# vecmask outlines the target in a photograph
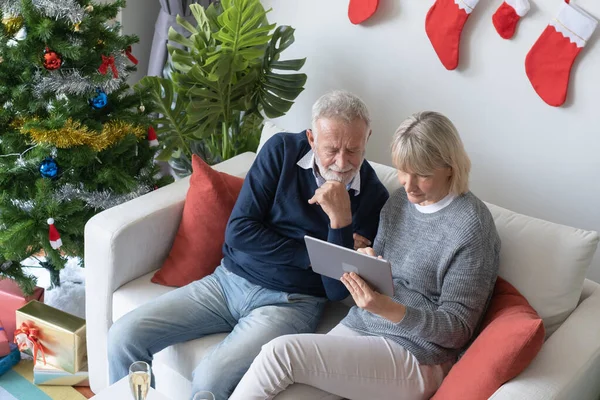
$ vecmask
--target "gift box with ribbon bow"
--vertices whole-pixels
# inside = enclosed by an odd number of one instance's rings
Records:
[[[72,374],[79,372],[87,365],[86,348],[86,329],[85,320],[34,300],[25,305],[16,312],[16,320],[15,341],[21,351],[32,355],[34,359],[34,365],[40,363],[58,368]]]

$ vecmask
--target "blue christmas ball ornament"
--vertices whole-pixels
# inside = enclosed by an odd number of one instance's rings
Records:
[[[97,90],[96,88],[96,93],[97,93],[95,97],[89,100],[90,105],[95,109],[100,109],[104,108],[107,104],[108,103],[108,99],[107,95],[103,90],[98,88]]]
[[[57,178],[59,169],[58,165],[54,159],[50,157],[46,157],[40,164],[39,169],[41,176],[45,178],[53,179]]]

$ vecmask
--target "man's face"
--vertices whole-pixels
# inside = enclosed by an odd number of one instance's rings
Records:
[[[339,119],[322,118],[317,120],[314,128],[316,132],[307,129],[307,137],[315,155],[315,160],[321,176],[327,181],[338,181],[346,185],[350,183],[359,170],[364,158],[366,144],[371,132],[362,119],[356,119],[349,124]]]

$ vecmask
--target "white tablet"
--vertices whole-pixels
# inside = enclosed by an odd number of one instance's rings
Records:
[[[321,240],[308,236],[304,237],[313,271],[320,274],[339,280],[344,273],[349,272],[354,272],[369,284],[372,288],[378,292],[389,296],[393,296],[394,289],[391,271],[391,265],[388,261],[374,257]]]

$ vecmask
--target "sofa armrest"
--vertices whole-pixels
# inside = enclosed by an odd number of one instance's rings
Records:
[[[521,374],[498,389],[490,398],[494,400],[560,400],[558,399],[598,400],[600,392],[600,328],[600,319],[597,314],[600,309],[600,285],[586,281],[589,292],[594,285],[594,290],[583,300],[556,332],[549,337],[534,360]]]
[[[112,310],[113,292],[121,286],[150,272],[159,268],[168,255],[180,223],[183,208],[189,184],[189,177],[120,205],[104,211],[91,218],[85,226],[86,315],[87,321],[88,364],[90,385],[94,393],[108,386],[107,335],[113,319]],[[255,153],[245,153],[214,166],[214,169],[238,176],[244,176],[255,157]]]

